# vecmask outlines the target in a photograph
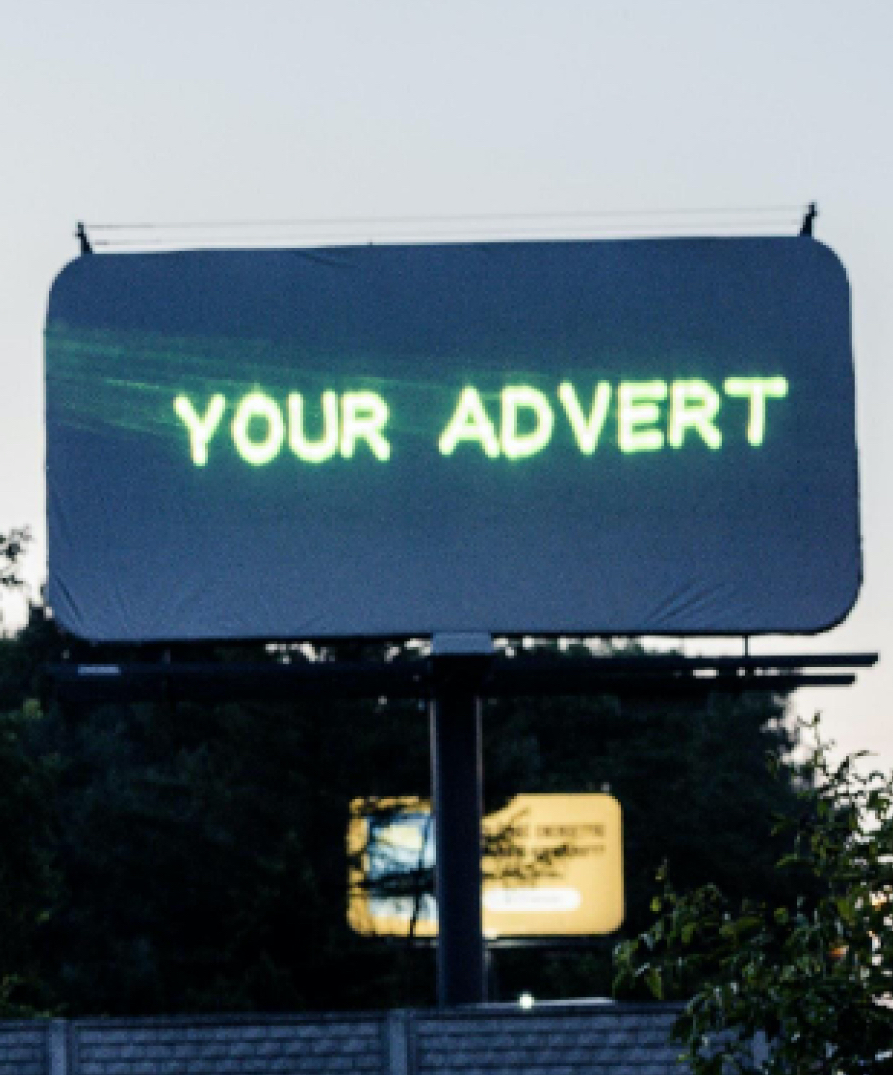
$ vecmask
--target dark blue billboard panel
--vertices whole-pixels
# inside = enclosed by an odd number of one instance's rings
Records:
[[[62,272],[51,291],[46,333],[47,463],[51,607],[68,630],[95,641],[427,635],[436,632],[655,634],[813,632],[839,622],[855,601],[861,575],[848,283],[835,254],[811,239],[748,238],[212,251],[80,257]]]

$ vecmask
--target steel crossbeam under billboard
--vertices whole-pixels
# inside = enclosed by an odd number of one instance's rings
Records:
[[[448,631],[560,634],[816,632],[840,621],[855,602],[861,574],[849,287],[836,255],[812,239],[748,238],[177,252],[81,257],[63,270],[52,288],[46,330],[47,462],[51,606],[66,629],[93,640],[398,637]]]

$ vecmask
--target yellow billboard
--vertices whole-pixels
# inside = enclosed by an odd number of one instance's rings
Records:
[[[483,820],[482,899],[483,932],[487,939],[511,936],[571,936],[608,934],[620,927],[624,912],[621,809],[618,801],[608,794],[527,794],[517,796],[506,806]],[[348,843],[350,862],[348,922],[355,931],[367,935],[433,937],[437,935],[437,910],[433,890],[435,855],[434,823],[428,801],[409,797],[383,800],[359,799],[352,801]]]

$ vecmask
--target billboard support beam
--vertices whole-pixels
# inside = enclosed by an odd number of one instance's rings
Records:
[[[435,635],[432,647],[433,692],[430,704],[431,730],[430,734],[436,843],[435,889],[438,908],[437,986],[439,1006],[443,1008],[464,1004],[477,1004],[486,1001],[486,974],[481,905],[482,756],[481,745],[481,682],[492,660],[492,641],[488,635]]]
[[[703,696],[714,693],[787,692],[802,687],[850,686],[857,678],[852,669],[873,667],[878,661],[878,653],[810,654],[750,656],[688,657],[670,654],[638,656],[492,656],[482,670],[476,693],[483,698],[549,694],[584,695],[611,693],[620,695]],[[245,696],[293,700],[297,697],[394,698],[431,698],[437,683],[429,659],[385,662],[346,661],[234,662],[184,660],[180,655],[173,661],[149,660],[108,663],[85,662],[75,659],[45,665],[59,698],[89,702],[156,700],[169,692],[176,698],[211,702]],[[442,653],[436,658],[441,666],[446,658]]]

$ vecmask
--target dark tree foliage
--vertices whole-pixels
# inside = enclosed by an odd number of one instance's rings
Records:
[[[651,905],[656,917],[640,935],[616,946],[617,990],[642,982],[659,998],[680,997],[688,1001],[673,1030],[695,1075],[721,1075],[730,1070],[753,1075],[888,1073],[893,1070],[893,1010],[891,1006],[893,939],[890,901],[893,896],[893,774],[863,771],[864,754],[833,763],[814,723],[815,741],[802,766],[801,790],[790,809],[775,819],[771,829],[784,848],[775,870],[792,879],[792,892],[783,899],[754,884],[748,897],[730,899],[716,883],[678,890],[662,869],[663,888]]]
[[[0,976],[15,982],[16,1003],[72,1014],[311,1010],[425,1005],[434,1002],[434,956],[430,948],[355,936],[346,925],[348,804],[356,797],[430,796],[428,717],[424,703],[412,701],[262,700],[206,704],[178,700],[174,691],[157,702],[60,704],[43,673],[45,663],[76,652],[97,663],[141,655],[102,647],[79,650],[37,606],[27,628],[0,648],[0,711],[11,734],[0,742],[0,811],[13,835],[0,850],[0,876],[20,879],[0,896],[1,936],[17,938],[0,953]],[[598,791],[608,785],[624,809],[627,916],[622,935],[632,935],[646,926],[653,874],[664,859],[686,885],[719,878],[733,895],[758,885],[779,888],[761,821],[793,796],[790,781],[768,779],[763,762],[767,750],[785,751],[791,742],[780,699],[764,695],[681,700],[596,698],[502,699],[486,703],[483,724],[486,810],[498,809],[519,792]],[[494,981],[503,999],[527,988],[542,997],[608,994],[612,937],[574,950],[501,950],[494,956]],[[256,646],[215,650],[216,660],[282,660],[282,654]]]
[[[372,958],[356,964],[359,947],[345,925],[347,804],[355,788],[371,784],[387,794],[396,783],[414,783],[412,757],[422,758],[421,749],[383,753],[376,732],[382,715],[358,705],[320,702],[288,707],[254,704],[101,707],[57,716],[51,733],[66,760],[58,780],[58,804],[64,819],[59,865],[66,882],[66,898],[51,926],[48,949],[66,952],[66,961],[55,970],[66,999],[83,1010],[102,1012],[235,1011],[320,1009],[369,1005],[377,993],[391,994],[387,960]],[[390,712],[389,720],[404,725],[407,745],[421,728],[415,712]]]
[[[783,883],[773,872],[774,850],[766,837],[763,818],[788,804],[794,796],[789,782],[771,780],[765,769],[766,751],[785,751],[793,744],[780,699],[764,695],[714,696],[705,699],[659,700],[600,698],[522,699],[490,703],[485,718],[485,789],[489,808],[496,808],[518,791],[580,792],[610,789],[623,808],[626,914],[622,935],[636,934],[649,922],[654,872],[665,859],[694,885],[719,876],[730,891],[745,892],[755,883],[776,892]],[[613,936],[586,953],[575,950],[532,955],[527,951],[502,951],[497,956],[500,989],[511,998],[527,988],[537,996],[610,995],[612,975],[610,950],[618,938]]]
[[[45,618],[35,610],[28,627],[15,638],[0,637],[0,856],[0,1016],[23,1016],[47,1011],[54,996],[44,977],[38,954],[41,934],[58,906],[59,876],[55,866],[55,849],[58,837],[57,817],[53,799],[57,767],[54,756],[30,750],[28,744],[41,719],[38,667],[48,648],[44,645],[47,635]],[[13,589],[22,585],[17,569],[29,536],[24,529],[0,537],[0,586]]]
[[[38,936],[56,908],[58,877],[53,868],[54,820],[51,795],[53,774],[51,762],[29,756],[23,745],[30,716],[20,713],[2,713],[0,719],[0,828],[4,836],[0,844],[0,1015],[17,1016],[45,1010],[50,997],[43,983],[37,956]]]
[[[0,587],[9,589],[14,588],[19,588],[23,585],[19,567],[31,538],[29,528],[14,528],[6,535],[0,534]]]

